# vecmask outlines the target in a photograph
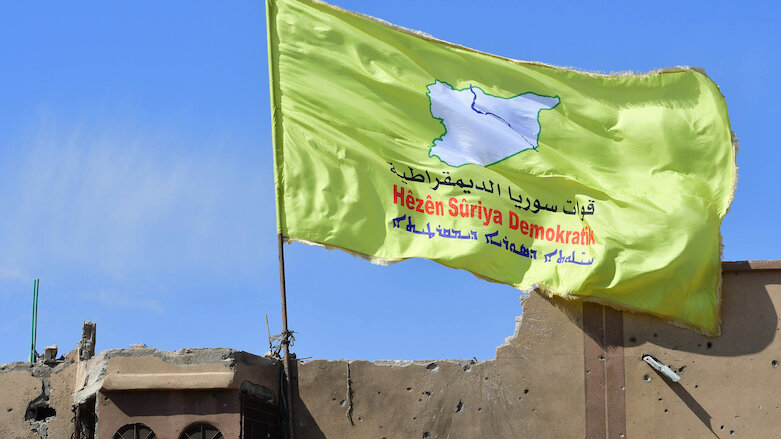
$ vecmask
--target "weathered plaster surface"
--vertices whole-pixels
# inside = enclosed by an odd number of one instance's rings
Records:
[[[523,301],[523,318],[518,320],[515,333],[497,349],[496,359],[482,362],[467,360],[391,361],[309,361],[299,363],[294,372],[297,401],[295,408],[296,438],[514,438],[584,437],[588,426],[604,420],[586,419],[586,376],[584,349],[583,312],[581,304],[532,294]],[[615,404],[616,393],[605,392],[606,417],[616,416],[615,410],[624,410],[626,438],[683,437],[776,437],[781,406],[781,340],[778,336],[781,304],[781,264],[750,266],[724,272],[722,335],[711,339],[644,315],[625,313],[618,326],[623,332],[623,354],[624,375],[621,404]],[[72,431],[72,405],[97,394],[109,397],[110,390],[147,393],[174,417],[173,408],[199,404],[185,392],[204,392],[229,405],[246,381],[268,384],[273,402],[278,402],[279,362],[228,349],[185,349],[171,353],[146,348],[106,351],[85,362],[76,362],[73,352],[57,365],[18,363],[0,365],[0,438],[69,438]],[[648,353],[674,368],[681,376],[680,384],[669,383],[639,358]],[[23,419],[30,403],[42,399],[58,414],[40,423]],[[235,423],[234,407],[214,417],[215,422]],[[113,405],[117,410],[143,406],[143,402],[119,399]],[[181,419],[166,419],[172,428],[180,428]],[[99,398],[99,404],[110,414],[108,400]],[[220,395],[204,388],[224,388]],[[152,419],[155,413],[137,412]],[[207,408],[195,408],[206,415]]]
[[[158,437],[177,438],[186,427],[196,422],[207,422],[218,428],[225,438],[238,438],[240,431],[240,390],[255,387],[266,393],[274,404],[278,401],[278,386],[281,365],[279,361],[228,349],[185,349],[169,352],[148,348],[106,351],[88,361],[85,367],[88,387],[100,389],[98,396],[98,437],[110,437],[123,425],[140,422],[152,428]]]
[[[2,401],[0,405],[0,438],[36,438],[40,437],[32,431],[30,425],[24,419],[28,403],[42,393],[42,383],[40,379],[33,377],[30,371],[14,371],[0,374],[0,393]]]
[[[99,414],[98,431],[98,438],[111,438],[121,426],[131,423],[143,423],[152,429],[158,438],[168,438],[177,439],[185,428],[196,422],[206,422],[219,429],[225,438],[238,439],[240,432],[240,410],[238,390],[212,390],[166,391],[156,390],[154,391],[108,392],[101,391],[98,395]]]
[[[582,437],[584,411],[582,334],[578,325],[580,308],[578,303],[547,299],[535,294],[523,300],[523,321],[516,328],[516,334],[497,350],[497,359],[477,363],[461,360],[437,360],[421,362],[314,361],[298,365],[298,386],[300,402],[296,407],[296,438],[384,437],[388,438],[565,437]]]
[[[74,365],[78,351],[73,350],[66,356],[65,363],[50,376],[50,392],[49,405],[56,410],[57,415],[51,421],[48,428],[48,439],[71,439],[74,429],[74,425],[72,421],[73,415],[73,395],[75,391],[76,378],[76,369]]]
[[[296,438],[376,437],[381,438],[520,438],[585,437],[585,376],[582,304],[532,295],[523,302],[523,318],[516,327],[516,333],[497,349],[497,359],[474,364],[451,360],[419,362],[312,361],[298,365],[298,388],[300,401],[296,408]],[[625,437],[642,438],[673,437],[775,437],[781,410],[781,344],[778,311],[781,307],[781,271],[778,263],[724,272],[723,288],[722,336],[712,339],[642,314],[624,313],[622,329],[625,379],[620,404],[615,404],[616,393],[606,393],[607,419],[625,419]],[[682,376],[679,384],[668,382],[641,360],[642,354],[650,354],[673,367]]]
[[[651,437],[655,431],[657,437],[688,437],[761,438],[778,436],[781,407],[781,346],[778,311],[781,307],[781,276],[779,271],[724,272],[724,295],[721,337],[710,338],[668,325],[643,315],[624,315],[624,342],[625,348],[627,437]],[[672,383],[655,372],[639,358],[647,352],[670,366],[682,377],[679,383]]]
[[[269,402],[277,403],[279,398],[278,385],[281,365],[279,361],[229,349],[186,349],[170,352],[147,348],[106,351],[86,361],[77,361],[77,350],[72,351],[60,362],[53,364],[19,362],[0,365],[0,438],[71,439],[75,428],[73,422],[75,405],[89,403],[95,395],[118,395],[117,391],[145,393],[151,402],[133,400],[133,396],[119,396],[117,401],[132,409],[150,404],[160,411],[168,410],[171,418],[161,424],[174,433],[187,426],[190,418],[211,421],[231,437],[238,435],[239,421],[239,392],[242,387],[253,389]],[[99,398],[97,410],[103,410],[103,427],[119,427],[110,422],[111,418],[119,419],[123,408],[115,404],[108,398]],[[41,406],[54,410],[57,414],[40,421],[24,419],[30,405]],[[160,413],[149,413],[150,419],[159,419]],[[200,390],[203,397],[197,401],[193,397]]]
[[[259,382],[277,382],[281,362],[226,348],[191,348],[174,351],[162,351],[151,348],[134,348],[132,349],[118,349],[105,351],[83,363],[78,379],[80,388],[75,397],[76,401],[82,402],[102,388],[110,391],[121,390],[168,390],[228,388],[238,389],[244,381]]]
[[[21,438],[70,439],[74,429],[72,422],[72,402],[75,380],[74,360],[76,355],[73,351],[65,357],[64,361],[49,365],[40,362],[33,364],[25,362],[12,363],[0,365],[0,438]],[[41,420],[25,419],[30,405],[50,408],[56,410],[56,415]]]

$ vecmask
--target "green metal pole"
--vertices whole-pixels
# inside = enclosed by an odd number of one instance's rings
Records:
[[[37,344],[37,333],[38,313],[39,293],[40,279],[36,279],[35,288],[35,324],[34,335],[33,348],[34,358],[37,362],[37,350],[36,352]]]
[[[37,310],[37,302],[38,282],[37,278],[34,282],[33,299],[32,303],[31,334],[31,349],[30,353],[29,360],[32,363],[36,361],[36,355],[35,350],[36,340],[37,316],[36,318]]]
[[[33,356],[34,348],[34,338],[35,316],[34,318],[35,310],[35,285],[37,281],[34,281],[34,287],[32,304],[31,321],[31,348],[29,358],[30,363],[34,362]]]

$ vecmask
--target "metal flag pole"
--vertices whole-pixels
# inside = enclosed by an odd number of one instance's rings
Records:
[[[284,369],[287,374],[286,386],[287,396],[287,410],[289,439],[293,439],[294,435],[293,404],[294,406],[292,379],[292,372],[290,364],[290,354],[289,349],[291,333],[288,328],[287,316],[286,291],[284,264],[283,237],[281,231],[278,235],[278,250],[279,258],[280,280],[281,307],[282,317],[282,343],[284,355],[283,360]]]

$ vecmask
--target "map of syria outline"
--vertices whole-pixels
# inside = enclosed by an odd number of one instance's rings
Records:
[[[528,149],[537,149],[537,143],[541,128],[538,118],[540,111],[554,109],[561,100],[557,97],[543,96],[530,92],[507,98],[498,97],[486,93],[478,87],[471,85],[467,88],[459,90],[444,82],[438,80],[427,86],[432,117],[440,119],[445,128],[445,133],[434,140],[430,148],[429,156],[435,156],[449,166],[457,167],[467,164],[487,166],[498,162]]]

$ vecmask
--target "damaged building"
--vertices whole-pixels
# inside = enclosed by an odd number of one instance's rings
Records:
[[[79,348],[58,359],[44,358],[35,363],[22,362],[0,365],[0,393],[5,406],[0,417],[0,438],[86,439],[97,438],[136,439],[169,438],[198,439],[243,438],[279,438],[279,383],[283,375],[280,361],[230,349],[183,349],[171,353],[142,346],[126,349],[108,350],[94,356],[95,325],[87,321],[84,332],[92,337],[82,339]]]
[[[95,325],[86,324],[78,348],[59,358],[51,349],[36,363],[19,362],[0,365],[0,438],[123,438],[285,438],[287,399],[293,401],[294,438],[537,438],[774,437],[781,405],[776,383],[781,382],[781,341],[777,340],[781,302],[781,261],[723,263],[722,336],[709,338],[645,315],[619,312],[599,305],[550,298],[534,293],[523,299],[523,315],[517,319],[515,333],[505,340],[492,360],[362,361],[294,361],[290,371],[293,394],[286,398],[282,361],[228,349],[184,349],[167,353],[143,346],[95,353]],[[649,354],[670,367],[681,379],[675,383],[641,359]]]

